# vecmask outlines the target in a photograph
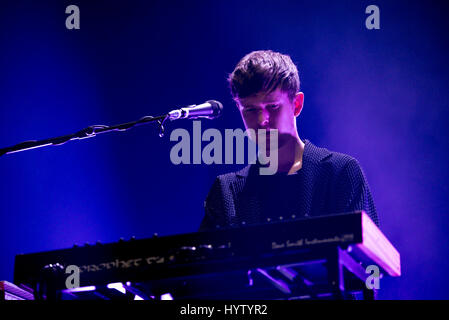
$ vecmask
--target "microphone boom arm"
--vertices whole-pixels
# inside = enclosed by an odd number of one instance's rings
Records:
[[[73,134],[52,138],[41,140],[33,140],[20,143],[10,147],[0,149],[0,156],[6,154],[18,152],[51,145],[61,145],[71,140],[77,140],[94,137],[98,134],[114,131],[125,131],[133,127],[145,124],[151,122],[157,122],[159,125],[159,136],[163,137],[164,133],[164,129],[163,125],[166,120],[189,119],[204,118],[213,119],[221,115],[223,107],[220,102],[214,100],[210,100],[200,105],[193,105],[172,111],[165,115],[154,117],[150,116],[146,116],[136,121],[126,123],[112,126],[98,125],[89,126]]]
[[[160,116],[154,117],[150,116],[146,116],[136,121],[121,124],[112,126],[98,125],[90,126],[72,134],[63,136],[40,140],[33,140],[20,143],[10,147],[0,149],[0,156],[7,154],[53,145],[53,146],[60,145],[72,140],[79,140],[94,137],[98,134],[114,131],[125,131],[133,127],[145,124],[151,122],[158,122],[160,130],[159,136],[162,137],[164,133],[163,123],[168,119],[168,114]]]

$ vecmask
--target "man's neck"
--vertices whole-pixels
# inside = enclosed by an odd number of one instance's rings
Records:
[[[288,174],[292,174],[302,168],[302,164],[304,149],[305,144],[301,140],[297,135],[296,139],[292,139],[288,141],[288,142],[278,149],[278,172],[288,172]]]
[[[281,147],[277,149],[277,172],[281,172],[285,173],[292,174],[296,172],[302,168],[303,156],[305,145],[297,135],[296,137],[288,139]],[[268,161],[264,155],[259,152],[258,157],[263,160],[262,163],[267,163]],[[266,154],[269,158],[269,150],[267,150]]]

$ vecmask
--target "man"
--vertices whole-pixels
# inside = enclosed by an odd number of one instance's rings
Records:
[[[254,51],[243,57],[228,78],[232,95],[239,109],[246,128],[255,130],[266,129],[266,141],[257,141],[258,147],[271,145],[269,131],[274,129],[278,131],[277,151],[278,157],[277,172],[273,175],[259,175],[260,163],[251,164],[239,171],[218,176],[212,186],[205,201],[205,215],[199,230],[213,229],[219,227],[232,227],[244,224],[251,224],[365,210],[374,222],[379,225],[376,209],[364,174],[357,160],[350,156],[314,146],[310,141],[300,139],[296,125],[296,119],[301,113],[304,103],[304,95],[300,90],[300,82],[297,68],[289,56],[271,51]]]

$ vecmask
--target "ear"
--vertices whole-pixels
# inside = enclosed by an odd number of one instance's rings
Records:
[[[300,92],[298,92],[295,96],[294,101],[294,105],[295,107],[294,112],[294,116],[297,117],[301,113],[304,103],[304,93]]]

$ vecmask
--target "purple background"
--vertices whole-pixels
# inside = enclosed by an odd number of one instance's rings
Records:
[[[71,133],[92,124],[110,125],[136,120],[145,115],[159,115],[177,107],[216,99],[224,104],[224,115],[219,120],[202,122],[202,128],[244,128],[229,94],[225,78],[242,56],[253,50],[270,49],[290,54],[299,68],[305,107],[298,120],[300,137],[310,139],[314,144],[357,157],[365,172],[375,200],[384,233],[401,253],[403,277],[381,280],[380,299],[447,299],[449,286],[448,229],[448,109],[448,4],[443,1],[191,1],[76,1],[3,1],[0,10],[0,148],[26,140],[47,138]],[[177,127],[192,129],[191,121],[180,121],[167,124],[167,135],[161,139],[155,126],[139,127],[125,133],[110,133],[88,140],[70,142],[63,146],[33,150],[0,157],[0,280],[12,280],[15,254],[71,247],[74,243],[113,242],[122,237],[147,238],[155,232],[164,235],[196,231],[203,216],[203,201],[216,175],[236,169],[229,165],[204,165],[176,166],[171,163],[169,133]],[[67,30],[65,8],[70,4],[79,5],[81,13],[81,30]],[[366,30],[365,9],[370,3],[380,7],[380,30]]]

